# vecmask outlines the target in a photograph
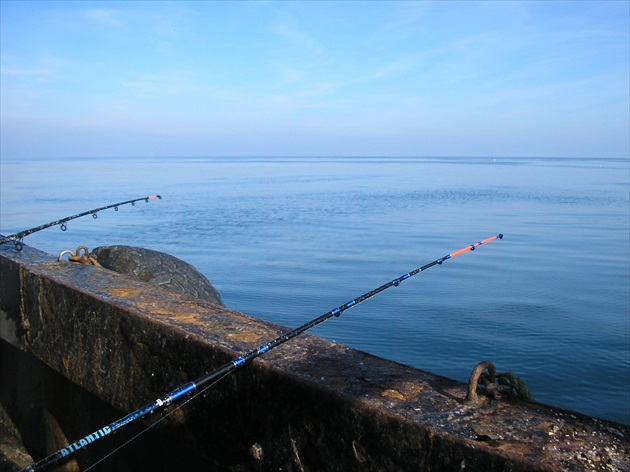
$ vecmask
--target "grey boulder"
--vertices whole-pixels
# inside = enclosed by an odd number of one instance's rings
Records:
[[[225,307],[219,293],[205,276],[190,264],[169,254],[143,248],[116,245],[98,247],[92,251],[91,255],[95,257],[103,267],[135,278],[153,285],[172,290],[199,298]]]

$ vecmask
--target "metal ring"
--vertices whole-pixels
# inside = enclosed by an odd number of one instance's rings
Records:
[[[97,213],[95,211],[93,214],[92,212],[92,217],[95,219],[99,218],[98,217]]]
[[[63,223],[60,224],[60,227],[62,231],[66,231],[67,230],[67,226],[64,221]]]
[[[63,261],[63,257],[65,254],[69,254],[72,256],[74,256],[75,255],[73,251],[69,250],[65,250],[61,252],[59,256],[58,261]]]

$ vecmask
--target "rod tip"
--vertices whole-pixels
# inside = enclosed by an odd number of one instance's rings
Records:
[[[504,235],[502,234],[498,234],[498,239],[503,239]]]

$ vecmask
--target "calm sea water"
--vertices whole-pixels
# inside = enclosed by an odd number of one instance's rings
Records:
[[[97,221],[88,217],[70,222],[65,233],[54,227],[27,237],[25,242],[53,254],[82,245],[135,245],[171,253],[195,265],[213,282],[229,307],[293,328],[376,287],[448,253],[500,232],[506,237],[436,267],[386,291],[314,329],[312,333],[394,360],[465,382],[477,361],[492,359],[500,371],[514,372],[525,380],[539,401],[630,424],[630,210],[629,161],[624,159],[402,158],[204,158],[52,159],[13,160],[2,157],[0,232],[6,235],[99,206],[159,193],[163,200],[101,212]]]

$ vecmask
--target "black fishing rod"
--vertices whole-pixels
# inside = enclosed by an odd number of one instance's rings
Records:
[[[26,468],[23,472],[42,471],[64,462],[79,451],[99,440],[108,436],[122,427],[164,408],[203,387],[207,388],[238,369],[248,364],[254,359],[334,316],[338,317],[346,310],[368,299],[392,286],[397,286],[403,281],[415,275],[447,260],[495,240],[504,238],[502,234],[498,234],[449,254],[401,276],[346,303],[329,311],[324,314],[241,356],[213,371],[201,377],[178,388],[149,404],[73,443],[53,454]]]
[[[55,225],[60,225],[61,231],[66,231],[67,227],[66,222],[91,214],[95,220],[98,216],[97,213],[106,209],[113,208],[117,211],[120,206],[130,204],[135,207],[135,203],[144,200],[147,204],[150,199],[162,198],[159,194],[151,196],[125,201],[90,210],[71,216],[50,222],[21,232],[0,239],[0,245],[13,241],[17,250],[20,251],[23,249],[23,238],[29,235]]]

